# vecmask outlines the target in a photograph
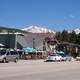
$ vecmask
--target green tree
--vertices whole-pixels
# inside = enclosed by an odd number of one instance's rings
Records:
[[[69,42],[70,38],[70,37],[67,31],[65,30],[63,30],[62,35],[62,41],[67,42]]]
[[[61,32],[57,32],[56,34],[56,38],[60,43],[62,40],[62,33]]]
[[[72,43],[76,43],[77,39],[77,35],[76,35],[75,31],[71,31],[73,32],[69,34],[70,36],[70,42]]]
[[[77,38],[76,43],[80,45],[80,32],[77,36]]]

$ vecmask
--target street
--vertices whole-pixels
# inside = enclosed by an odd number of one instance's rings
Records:
[[[0,63],[0,80],[80,80],[80,62],[73,61],[69,62],[45,62],[42,60],[21,60],[23,61],[19,61],[18,63],[11,62],[7,63]]]

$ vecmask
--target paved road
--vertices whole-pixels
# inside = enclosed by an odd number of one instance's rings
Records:
[[[35,60],[31,60],[29,61],[20,61],[17,63],[12,62],[8,63],[0,63],[0,80],[80,80],[80,62],[73,62],[75,61],[69,62],[45,62],[41,60],[37,60],[33,61]]]

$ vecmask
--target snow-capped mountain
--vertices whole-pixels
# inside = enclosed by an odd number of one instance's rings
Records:
[[[46,28],[40,27],[42,26],[38,26],[34,25],[36,26],[30,26],[21,30],[34,33],[54,33],[55,35],[56,32],[52,30]]]
[[[79,34],[80,33],[80,29],[78,28],[74,30],[76,34]]]
[[[69,34],[70,33],[73,31],[75,31],[76,34],[79,34],[80,32],[80,28],[77,28],[73,30],[68,30]]]

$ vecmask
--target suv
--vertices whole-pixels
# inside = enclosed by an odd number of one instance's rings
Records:
[[[0,61],[5,63],[6,62],[12,61],[17,62],[19,58],[19,56],[17,52],[18,51],[11,51],[7,50],[9,51],[3,50],[1,50],[0,53]]]

